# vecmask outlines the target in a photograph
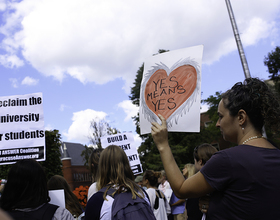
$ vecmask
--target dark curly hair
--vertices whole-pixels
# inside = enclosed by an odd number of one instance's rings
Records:
[[[263,126],[269,126],[269,128],[275,131],[279,131],[280,125],[280,110],[279,97],[262,81],[257,78],[249,78],[244,80],[243,84],[240,82],[236,83],[233,87],[222,95],[224,105],[229,111],[231,116],[236,116],[241,108],[246,112],[251,122],[256,129],[261,132]]]
[[[146,170],[146,171],[143,176],[143,179],[147,179],[148,180],[150,185],[153,187],[157,187],[158,185],[158,178],[162,177],[161,176],[161,172],[159,172],[151,170]]]

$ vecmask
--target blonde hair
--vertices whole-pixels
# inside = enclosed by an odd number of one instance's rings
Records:
[[[186,179],[187,178],[188,178],[194,175],[195,173],[195,165],[190,163],[187,164],[183,167],[186,168],[188,172],[187,175]]]
[[[99,161],[99,166],[97,174],[97,189],[99,190],[108,185],[107,189],[104,193],[103,198],[106,199],[107,191],[111,188],[115,187],[117,188],[113,195],[116,193],[121,193],[127,191],[131,191],[133,200],[137,196],[144,199],[144,193],[140,187],[134,182],[134,175],[131,169],[127,156],[123,150],[123,149],[116,145],[110,145],[102,151]]]

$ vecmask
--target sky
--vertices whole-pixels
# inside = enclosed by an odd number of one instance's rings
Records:
[[[145,0],[105,0],[101,1],[93,0],[0,0],[0,96],[21,95],[42,92],[43,100],[45,129],[50,130],[57,129],[61,135],[61,141],[89,144],[90,126],[90,121],[103,119],[122,132],[133,132],[137,144],[141,139],[136,135],[134,122],[131,118],[137,114],[138,108],[131,103],[129,97],[138,69],[146,59],[157,53],[159,49],[175,50],[198,45],[204,45],[202,64],[201,98],[205,99],[219,91],[223,92],[230,88],[237,82],[243,81],[245,78],[230,21],[225,1],[221,0],[184,0],[162,1],[156,0],[151,1]],[[267,68],[263,65],[264,58],[280,44],[280,0],[240,0],[232,0],[231,3],[252,78],[257,77],[264,80],[268,78]],[[201,111],[206,111],[208,106],[202,106]]]

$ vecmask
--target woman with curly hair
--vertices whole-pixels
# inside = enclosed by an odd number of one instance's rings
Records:
[[[219,118],[216,125],[220,130],[225,140],[239,144],[237,146],[217,152],[211,158],[194,176],[185,180],[176,164],[171,152],[168,142],[168,134],[165,120],[161,115],[162,126],[156,123],[152,123],[152,135],[159,151],[171,186],[176,195],[181,198],[200,197],[211,192],[211,198],[207,215],[207,220],[216,219],[244,219],[248,220],[253,219],[279,219],[280,213],[279,205],[280,201],[280,150],[274,145],[262,136],[262,131],[263,125],[274,132],[279,132],[280,122],[280,108],[279,99],[268,87],[265,83],[255,78],[250,78],[241,83],[236,83],[232,88],[222,95],[222,99],[219,104],[218,111]],[[202,204],[202,209],[206,208]]]

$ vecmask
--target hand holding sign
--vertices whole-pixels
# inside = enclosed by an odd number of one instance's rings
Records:
[[[169,147],[168,142],[168,133],[167,129],[166,122],[165,118],[163,116],[159,115],[160,121],[161,119],[162,124],[160,125],[156,122],[152,122],[151,133],[154,141],[157,147],[160,152],[166,147]]]

